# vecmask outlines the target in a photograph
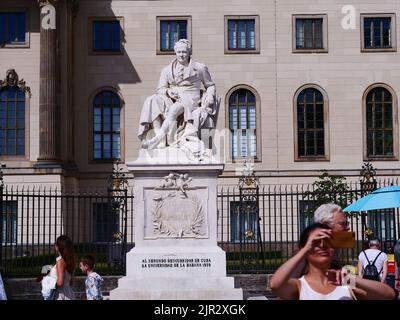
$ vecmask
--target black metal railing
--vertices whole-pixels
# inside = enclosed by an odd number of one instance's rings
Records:
[[[312,222],[312,213],[319,204],[317,198],[337,199],[337,202],[349,204],[366,194],[359,183],[348,183],[347,190],[323,194],[311,185],[296,185],[278,186],[268,185],[260,186],[258,193],[258,206],[250,206],[246,203],[242,204],[239,186],[220,186],[218,190],[218,243],[227,253],[227,273],[272,273],[284,262],[294,254],[298,247],[299,236],[303,229]],[[351,229],[355,234],[357,242],[354,249],[342,249],[341,255],[342,263],[355,265],[360,251],[364,249],[368,238],[372,233],[383,241],[383,249],[387,251],[399,237],[399,228],[400,218],[398,208],[372,211],[361,214],[351,214],[349,218]],[[386,180],[377,181],[377,188],[399,183],[398,181]],[[258,211],[242,209],[246,207],[256,207]],[[259,254],[262,247],[263,252]]]
[[[72,239],[78,257],[88,254],[93,254],[97,262],[96,268],[102,275],[113,274],[123,275],[125,271],[125,255],[134,245],[134,199],[131,189],[115,189],[95,192],[79,193],[66,192],[62,190],[44,188],[18,189],[11,186],[0,186],[0,266],[3,276],[30,276],[39,275],[42,265],[55,263],[54,242],[59,235],[66,234]],[[227,273],[272,273],[296,251],[300,233],[312,220],[310,215],[316,207],[317,203],[316,199],[327,195],[318,194],[312,185],[293,185],[283,186],[259,185],[255,193],[240,193],[239,186],[218,186],[218,245],[227,252]],[[365,221],[361,220],[361,215],[350,216],[351,229],[355,232],[357,243],[356,248],[342,251],[343,263],[354,264],[367,239],[366,229],[383,240],[383,249],[387,250],[399,236],[399,209],[371,211],[363,215]],[[349,204],[365,194],[359,183],[349,184],[346,191],[329,193],[329,197]],[[393,184],[397,185],[399,181],[383,180],[377,182],[377,188]],[[119,188],[119,179],[113,184]]]
[[[133,196],[131,191],[121,189],[117,192],[101,191],[86,193],[68,193],[61,190],[41,188],[25,189],[10,187],[0,188],[1,230],[0,266],[5,276],[30,276],[39,274],[43,265],[54,264],[55,260],[54,244],[57,237],[63,234],[69,236],[74,244],[76,254],[78,258],[86,254],[92,254],[96,260],[96,269],[103,274],[124,274],[126,253],[134,244],[134,233]]]

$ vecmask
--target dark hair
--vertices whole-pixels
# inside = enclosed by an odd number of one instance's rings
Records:
[[[85,256],[81,258],[80,262],[85,265],[86,265],[91,269],[93,269],[95,264],[95,260],[93,256],[89,255],[85,255]]]
[[[66,266],[66,270],[72,275],[74,273],[76,261],[75,257],[73,244],[71,240],[66,236],[62,235],[58,237],[56,241],[56,245],[61,256],[65,262]]]
[[[319,223],[314,223],[305,228],[303,232],[301,233],[299,243],[299,247],[302,248],[305,246],[308,240],[309,236],[311,232],[317,229],[326,229],[330,230],[331,229],[328,225]]]

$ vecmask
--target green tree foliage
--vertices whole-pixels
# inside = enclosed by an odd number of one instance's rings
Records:
[[[308,191],[302,197],[312,202],[312,205],[305,212],[307,216],[312,217],[315,211],[320,205],[328,203],[335,203],[343,208],[347,206],[351,202],[352,194],[350,191],[350,188],[344,176],[329,175],[326,170],[321,170],[322,174],[317,178],[319,179],[312,184],[314,190]]]

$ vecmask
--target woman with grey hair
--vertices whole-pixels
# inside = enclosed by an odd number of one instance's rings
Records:
[[[346,231],[350,231],[349,222],[345,214],[340,206],[333,203],[328,203],[320,206],[315,210],[314,215],[314,223],[320,223],[329,226],[333,232]],[[303,262],[297,266],[292,275],[292,277],[299,277],[305,273],[306,269],[306,264]],[[341,269],[342,265],[340,261],[339,252],[340,251],[336,251],[331,267],[338,270]]]
[[[333,232],[346,231],[350,230],[349,222],[345,214],[340,206],[333,203],[330,203],[321,205],[317,208],[314,214],[314,223],[322,223],[327,225],[332,228]]]

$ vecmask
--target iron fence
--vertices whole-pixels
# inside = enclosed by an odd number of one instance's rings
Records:
[[[131,190],[121,190],[117,192],[101,191],[89,193],[67,193],[61,190],[41,189],[18,189],[6,186],[0,189],[0,267],[4,276],[30,276],[39,275],[42,265],[55,263],[54,243],[58,235],[65,234],[72,238],[78,258],[88,253],[94,255],[97,261],[96,269],[102,274],[125,274],[125,255],[134,245],[134,198]],[[254,193],[245,193],[237,186],[218,186],[218,245],[227,252],[227,273],[272,273],[296,251],[300,233],[312,220],[310,214],[315,208],[317,204],[316,198],[321,197],[311,185],[298,185],[278,186],[260,185]],[[355,232],[357,245],[354,249],[342,250],[340,256],[345,264],[355,264],[358,254],[364,248],[368,230],[383,240],[383,247],[386,252],[399,236],[400,215],[398,209],[376,211],[350,217],[351,230]],[[365,194],[359,183],[349,184],[346,191],[332,193],[327,196],[349,203]],[[398,183],[398,181],[381,180],[377,183],[376,188]]]
[[[336,199],[336,202],[349,204],[364,195],[365,191],[360,183],[349,183],[345,191],[322,194],[311,185],[259,186],[257,200],[242,199],[240,186],[220,186],[218,190],[218,237],[219,245],[227,252],[227,273],[272,273],[297,251],[300,233],[313,221],[312,214],[318,205],[318,198]],[[356,265],[358,254],[365,248],[368,237],[373,235],[379,237],[383,244],[383,250],[387,251],[399,237],[399,228],[400,218],[398,208],[379,210],[350,215],[349,219],[351,230],[355,233],[356,241],[356,247],[352,249],[340,249],[339,256],[342,263]],[[398,183],[398,181],[382,180],[377,182],[376,187],[381,187]],[[255,200],[257,205],[252,204]]]
[[[1,241],[0,266],[5,276],[28,276],[39,275],[43,265],[54,264],[55,256],[54,244],[57,237],[63,234],[71,238],[78,258],[87,254],[92,254],[96,259],[96,267],[102,274],[123,274],[125,270],[125,254],[134,244],[134,233],[133,194],[127,190],[120,190],[116,192],[100,191],[79,194],[67,193],[61,190],[40,188],[30,190],[7,187],[0,188],[0,237]]]

